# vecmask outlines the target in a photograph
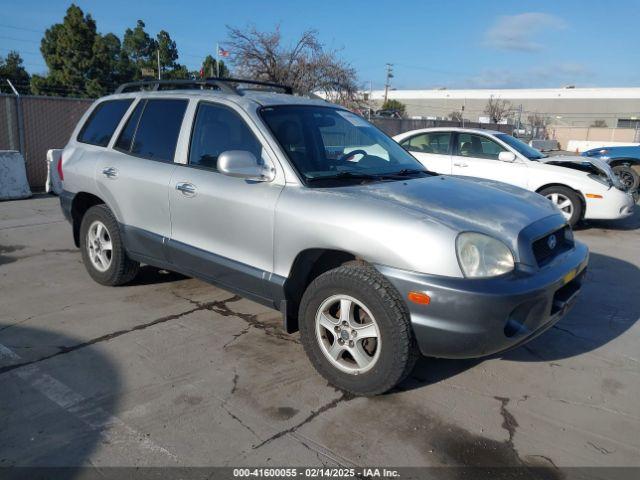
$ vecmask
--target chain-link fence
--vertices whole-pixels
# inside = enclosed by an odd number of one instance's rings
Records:
[[[407,131],[425,128],[444,127],[459,127],[479,129],[487,129],[499,131],[510,134],[514,131],[514,126],[507,124],[496,124],[472,122],[468,121],[432,120],[427,119],[385,118],[372,118],[371,122],[388,135],[393,136]]]
[[[91,104],[93,100],[56,97],[30,96],[20,96],[0,94],[0,150],[20,150],[25,158],[27,176],[30,186],[34,190],[42,189],[45,185],[47,176],[46,153],[48,149],[64,147],[79,119]]]

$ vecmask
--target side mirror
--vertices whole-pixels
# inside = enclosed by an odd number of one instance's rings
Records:
[[[248,151],[236,150],[230,150],[220,154],[218,158],[217,165],[219,172],[225,175],[233,177],[256,181],[271,181],[274,177],[273,169],[267,166],[259,164],[257,159],[254,154]]]
[[[503,151],[499,153],[499,157],[498,158],[500,161],[512,163],[516,160],[516,156],[513,152],[507,151]]]

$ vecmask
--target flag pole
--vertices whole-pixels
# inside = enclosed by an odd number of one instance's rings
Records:
[[[216,47],[216,77],[220,78],[219,57],[219,45],[217,42]]]

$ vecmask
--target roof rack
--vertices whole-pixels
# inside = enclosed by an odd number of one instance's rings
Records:
[[[172,90],[172,88],[161,88],[173,86],[177,89],[203,89],[207,87],[213,87],[225,93],[237,95],[243,95],[244,90],[263,90],[259,88],[240,89],[232,84],[245,84],[260,87],[268,87],[279,90],[286,94],[293,94],[292,87],[275,83],[262,81],[230,78],[209,77],[204,79],[174,80],[149,80],[125,83],[121,85],[116,89],[115,94],[142,90],[147,86],[150,91],[167,90]]]

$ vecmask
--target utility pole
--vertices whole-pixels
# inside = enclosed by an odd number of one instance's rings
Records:
[[[5,79],[16,97],[16,106],[17,120],[18,134],[19,150],[24,157],[26,155],[25,150],[24,127],[23,111],[22,108],[21,97],[18,91],[9,79]],[[12,132],[12,128],[8,131]]]
[[[161,80],[161,73],[160,56],[160,52],[158,48],[157,53],[157,59],[158,75],[158,79]]]
[[[388,92],[391,86],[391,78],[393,78],[393,64],[387,63],[386,63],[386,77],[385,86],[384,103],[386,103],[388,98]]]
[[[518,132],[521,128],[521,117],[523,109],[523,105],[521,104],[520,103],[518,110],[517,128]]]

